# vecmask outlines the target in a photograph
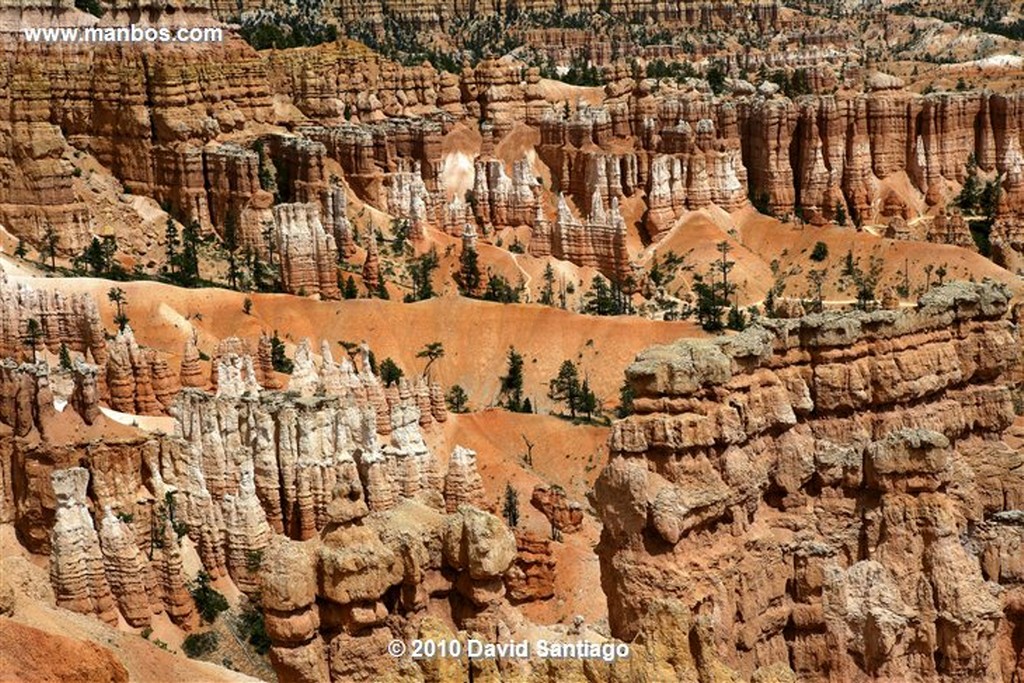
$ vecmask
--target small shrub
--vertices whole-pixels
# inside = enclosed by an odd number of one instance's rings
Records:
[[[468,411],[469,398],[466,392],[461,386],[456,384],[451,387],[445,398],[448,409],[454,413],[464,413]]]
[[[260,569],[263,559],[263,550],[251,550],[246,553],[246,567],[249,572],[255,573]]]
[[[397,384],[404,374],[403,370],[397,365],[394,360],[389,357],[384,360],[380,366],[380,375],[382,383],[386,386],[393,384]]]
[[[265,623],[263,614],[257,609],[251,605],[242,612],[239,618],[238,624],[242,634],[250,645],[261,655],[265,654],[269,650],[271,643],[265,629]]]
[[[200,571],[190,591],[193,598],[203,620],[208,623],[213,623],[219,614],[228,609],[228,604],[224,595],[211,586],[211,576],[205,571]]]
[[[246,297],[243,302],[243,313],[246,315],[250,315],[252,309],[253,303],[250,298]]]
[[[196,633],[188,635],[183,642],[182,649],[189,658],[198,658],[206,655],[216,650],[219,642],[219,637],[217,633],[212,631],[205,631],[207,632]]]
[[[814,247],[810,257],[814,262],[821,262],[827,259],[829,252],[827,244],[818,240]]]

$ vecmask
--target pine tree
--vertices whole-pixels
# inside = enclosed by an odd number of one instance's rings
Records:
[[[427,253],[412,262],[409,268],[413,287],[412,295],[407,299],[411,302],[426,300],[435,296],[432,281],[432,274],[439,266],[439,259],[436,249],[432,249]]]
[[[24,345],[30,348],[32,356],[32,362],[34,365],[37,361],[37,348],[39,344],[39,340],[42,335],[42,330],[38,320],[32,318],[27,321],[26,332],[26,336],[23,341]]]
[[[583,312],[593,315],[605,316],[614,315],[618,312],[613,291],[608,282],[602,275],[595,275],[592,281],[590,290],[584,296]]]
[[[445,350],[442,342],[436,341],[427,344],[417,354],[417,358],[426,358],[427,362],[423,371],[423,376],[428,378],[430,368],[435,361],[445,356]]]
[[[126,295],[123,289],[118,287],[108,290],[108,300],[115,304],[117,311],[114,320],[120,331],[124,331],[129,324],[129,320],[125,310],[127,305]]]
[[[517,528],[519,521],[519,510],[518,493],[508,482],[506,485],[503,508],[503,515],[506,521],[511,528]]]
[[[285,346],[278,334],[278,330],[275,330],[271,339],[271,360],[273,369],[278,372],[289,374],[294,370],[294,362],[286,357]]]
[[[619,394],[620,396],[619,405],[616,410],[616,416],[621,419],[633,414],[635,393],[628,380],[624,380],[623,384],[620,387]]]
[[[694,275],[693,289],[697,298],[697,304],[696,311],[699,323],[705,331],[713,332],[720,331],[723,327],[721,310],[718,297],[714,287],[705,283],[700,275]]]
[[[982,194],[982,186],[977,175],[977,164],[973,152],[969,157],[966,166],[966,177],[961,191],[956,200],[957,205],[966,214],[972,214],[977,210]]]
[[[746,326],[746,319],[744,313],[736,306],[734,305],[729,308],[726,325],[729,330],[742,331]]]
[[[460,256],[460,272],[459,283],[462,295],[470,297],[475,297],[480,288],[481,280],[481,275],[478,263],[478,258],[476,250],[467,248],[463,250]]]
[[[60,236],[52,225],[47,223],[44,231],[43,240],[43,251],[41,255],[50,259],[50,270],[55,271],[55,259],[57,254],[60,241]]]
[[[84,263],[88,268],[91,275],[98,277],[101,276],[107,271],[107,266],[105,259],[104,251],[98,237],[93,237],[89,245],[79,258],[75,259],[76,265]]]
[[[513,347],[509,347],[507,358],[507,374],[500,378],[501,389],[500,394],[504,399],[504,407],[513,412],[523,412],[523,398],[522,394],[524,377],[524,364],[523,357]]]
[[[353,276],[349,275],[344,285],[343,292],[343,297],[346,299],[357,299],[359,295],[359,292]]]
[[[170,217],[168,217],[165,230],[166,255],[168,271],[172,278],[175,276],[179,265],[179,251],[180,243],[178,230],[175,221]]]
[[[586,415],[588,421],[591,420],[598,407],[598,401],[595,393],[590,389],[589,380],[584,377],[580,392],[577,409]]]
[[[715,265],[716,270],[721,274],[721,283],[718,287],[718,298],[717,305],[724,307],[728,305],[735,287],[729,284],[728,276],[735,264],[736,263],[727,258],[732,249],[731,245],[726,241],[722,241],[716,244],[716,250],[721,254],[721,258]]]
[[[404,375],[404,371],[400,368],[394,360],[389,357],[382,361],[379,368],[381,381],[386,386],[398,383]]]
[[[72,362],[69,350],[66,345],[62,341],[59,351],[59,364],[61,369],[68,371],[72,370]]]
[[[541,292],[540,303],[544,305],[550,306],[554,304],[554,291],[553,287],[554,279],[554,271],[550,263],[548,263],[543,274],[544,286]]]
[[[847,218],[846,211],[842,203],[838,202],[835,204],[834,219],[837,225],[842,226],[846,225]]]
[[[228,265],[227,277],[229,285],[231,289],[237,289],[240,272],[238,267],[236,254],[238,247],[237,222],[237,218],[233,210],[229,210],[225,217],[223,241],[223,245],[227,253]]]
[[[185,225],[182,235],[182,246],[180,274],[184,284],[189,285],[196,285],[200,277],[199,260],[200,225],[197,221],[193,221]]]
[[[577,366],[570,360],[565,360],[561,365],[557,376],[549,382],[549,396],[552,400],[565,403],[570,412],[571,417],[576,418],[576,411],[580,401],[581,388]]]
[[[452,386],[446,394],[445,399],[448,409],[454,413],[464,413],[468,411],[468,395],[461,386],[456,384]]]
[[[28,252],[27,248],[23,240],[19,239],[14,253],[16,257],[20,259],[24,259]]]

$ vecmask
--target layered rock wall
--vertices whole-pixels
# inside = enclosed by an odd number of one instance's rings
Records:
[[[1011,680],[1019,668],[1019,643],[1011,634],[1022,624],[1020,574],[1006,558],[1020,552],[1016,511],[1024,504],[1023,454],[999,438],[1015,418],[1007,380],[1022,348],[1018,330],[1006,319],[1009,295],[1001,285],[952,283],[928,292],[914,310],[819,315],[767,321],[740,334],[711,341],[683,341],[643,352],[626,374],[636,394],[636,414],[615,425],[610,441],[611,459],[595,485],[597,509],[605,527],[598,550],[613,634],[631,639],[652,598],[673,596],[710,624],[718,653],[745,676],[762,666],[789,665],[801,680],[842,681],[888,678]]]
[[[106,364],[107,352],[103,327],[95,300],[89,294],[77,293],[68,296],[57,290],[31,288],[25,285],[19,285],[9,280],[5,271],[0,265],[0,357],[27,360],[33,360],[33,349],[58,354],[62,345],[99,365]],[[38,324],[38,334],[32,340],[29,329],[32,319]]]

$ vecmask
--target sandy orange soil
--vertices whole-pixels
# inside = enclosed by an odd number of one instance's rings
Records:
[[[374,300],[324,302],[286,295],[241,293],[219,289],[190,290],[152,282],[115,283],[97,279],[30,278],[30,286],[89,292],[98,300],[106,327],[114,330],[114,310],[105,293],[116,285],[126,292],[130,322],[140,343],[170,354],[175,365],[187,338],[196,330],[200,349],[210,355],[218,340],[235,335],[255,342],[261,332],[278,330],[290,353],[301,339],[310,336],[318,353],[321,339],[330,341],[336,360],[344,351],[337,341],[368,342],[379,361],[391,356],[410,376],[422,371],[425,361],[415,356],[428,342],[441,341],[447,353],[430,371],[444,385],[460,384],[467,390],[474,410],[494,404],[498,397],[501,376],[506,372],[506,354],[511,345],[524,356],[526,394],[539,409],[548,410],[547,385],[564,359],[577,360],[601,399],[610,407],[616,405],[624,369],[641,349],[700,332],[694,323],[650,321],[627,317],[591,317],[539,305],[505,305],[450,296],[413,304]],[[253,300],[251,315],[243,313],[243,302],[247,296]]]

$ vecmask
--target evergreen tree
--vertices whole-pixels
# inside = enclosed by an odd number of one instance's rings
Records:
[[[834,215],[834,219],[837,225],[842,226],[846,225],[847,218],[846,211],[841,202],[837,202],[835,206]]]
[[[857,270],[856,263],[852,254],[852,250],[848,250],[847,255],[845,256],[842,274],[846,277],[853,277]]]
[[[125,291],[119,287],[108,290],[108,300],[115,304],[116,308],[116,314],[113,321],[117,324],[120,331],[124,331],[129,324],[129,320],[126,313],[127,301]]]
[[[966,167],[966,177],[961,191],[956,200],[957,205],[966,214],[973,214],[977,210],[982,194],[982,186],[977,174],[977,164],[973,152],[968,159]]]
[[[238,235],[237,218],[234,210],[229,210],[225,216],[223,240],[223,245],[227,253],[228,265],[227,277],[229,285],[231,289],[237,289],[240,272],[237,263]]]
[[[197,284],[200,277],[199,262],[199,245],[201,238],[199,221],[193,221],[185,225],[182,235],[182,251],[180,259],[180,274],[183,284],[193,286]]]
[[[811,260],[817,262],[822,262],[828,258],[829,251],[826,243],[819,241],[815,245],[810,256]]]
[[[177,272],[180,256],[179,252],[180,244],[178,229],[174,220],[170,217],[168,217],[165,229],[166,256],[168,272],[173,279]]]
[[[726,325],[729,330],[742,331],[746,326],[746,319],[744,313],[736,306],[734,305],[729,308]]]
[[[693,289],[697,298],[696,311],[699,323],[705,331],[714,332],[719,331],[723,328],[722,315],[717,294],[714,287],[706,283],[700,275],[694,275]]]
[[[577,408],[580,403],[581,386],[577,366],[570,360],[564,360],[560,367],[558,375],[549,382],[549,396],[552,400],[565,403],[569,410],[571,417],[575,418]]]
[[[517,528],[519,521],[519,509],[518,492],[507,482],[505,491],[503,509],[503,515],[506,521],[511,528]]]
[[[229,606],[225,597],[211,585],[212,580],[210,576],[205,570],[200,570],[196,580],[190,587],[191,594],[203,620],[208,623],[213,623],[219,614],[227,610]]]
[[[607,281],[602,275],[598,274],[593,278],[590,289],[584,296],[583,312],[593,315],[607,316],[616,314],[616,307],[612,290]]]
[[[389,300],[390,298],[386,285],[386,280],[382,275],[380,278],[376,293],[377,298],[385,300]]]
[[[505,278],[499,275],[491,275],[488,280],[483,299],[489,301],[493,301],[501,303],[518,303],[520,300],[520,289],[512,286]]]
[[[456,384],[450,388],[445,397],[446,403],[449,410],[454,413],[464,413],[468,411],[468,395],[461,386]]]
[[[28,252],[27,248],[23,240],[19,239],[14,253],[16,257],[20,259],[24,259]]]
[[[412,293],[407,297],[407,301],[413,302],[425,300],[435,296],[432,281],[432,274],[439,266],[439,259],[436,249],[432,248],[429,252],[413,261],[409,268],[413,287]]]
[[[93,237],[89,245],[80,257],[76,257],[75,261],[78,268],[81,263],[88,267],[90,273],[94,276],[98,277],[103,275],[107,269],[104,252],[101,243],[97,237]]]
[[[721,275],[721,283],[718,287],[717,298],[717,304],[723,307],[728,306],[732,294],[735,290],[735,286],[729,284],[728,277],[735,263],[727,258],[732,249],[731,245],[724,240],[716,244],[716,249],[721,255],[721,259],[716,262],[715,268]]]
[[[350,300],[358,298],[359,294],[357,286],[353,276],[350,274],[345,282],[343,290],[343,297]]]
[[[52,225],[47,223],[44,231],[43,240],[43,249],[41,255],[50,260],[50,270],[55,271],[55,259],[57,254],[60,241],[60,236]]]
[[[445,350],[442,342],[436,341],[427,344],[417,354],[417,358],[426,358],[427,362],[423,371],[423,376],[428,377],[430,368],[435,361],[445,356]]]
[[[764,299],[763,306],[764,312],[767,317],[775,317],[775,299],[776,301],[775,287],[771,287],[767,292]]]
[[[814,312],[821,312],[823,309],[823,296],[822,292],[823,286],[825,280],[826,270],[817,270],[811,269],[808,274],[808,278],[813,287],[815,292],[814,307]]]
[[[382,361],[379,368],[381,381],[386,386],[398,383],[404,375],[404,371],[400,368],[394,360],[389,357]]]
[[[581,386],[580,396],[578,402],[577,409],[581,412],[586,415],[588,421],[592,419],[594,414],[598,408],[598,401],[595,393],[590,389],[589,380],[585,377]]]
[[[408,219],[401,219],[395,218],[391,224],[391,231],[393,236],[392,245],[392,253],[399,256],[405,253],[410,225]]]
[[[500,395],[504,400],[504,407],[513,412],[523,412],[523,398],[524,364],[523,357],[513,347],[509,347],[507,358],[507,375],[500,377]]]
[[[621,419],[633,414],[634,410],[633,401],[634,403],[635,393],[628,380],[624,380],[619,392],[620,398],[619,405],[616,410],[616,416]]]
[[[544,271],[543,276],[544,286],[541,292],[540,299],[540,303],[544,305],[551,306],[554,304],[554,290],[553,286],[554,282],[554,271],[550,263],[548,263]]]
[[[461,292],[464,296],[474,297],[479,290],[481,280],[481,276],[478,263],[478,257],[475,249],[464,249],[460,256],[460,263],[459,284]]]
[[[271,339],[271,360],[273,369],[278,372],[289,374],[294,370],[294,362],[286,357],[285,346],[278,334],[278,330],[275,330]]]
[[[61,369],[68,371],[72,369],[72,361],[68,347],[62,341],[59,351],[59,364]]]
[[[30,318],[27,322],[25,338],[22,343],[31,350],[33,364],[37,363],[37,348],[42,334],[42,330],[38,321],[34,318]]]

